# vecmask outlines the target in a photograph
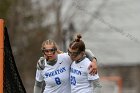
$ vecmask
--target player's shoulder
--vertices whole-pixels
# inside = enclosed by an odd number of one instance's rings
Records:
[[[63,54],[58,54],[58,59],[61,60],[65,61],[66,63],[71,64],[72,61],[70,57],[67,53],[61,53]]]
[[[91,62],[87,57],[83,60],[82,64],[86,66],[90,66],[89,65]]]
[[[66,58],[69,57],[67,53],[60,53],[62,54],[58,54],[58,57]]]
[[[83,60],[86,64],[86,62],[90,63],[91,62],[86,56],[84,60]]]

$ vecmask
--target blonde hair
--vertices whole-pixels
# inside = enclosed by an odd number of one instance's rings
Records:
[[[64,53],[58,49],[58,46],[54,40],[49,40],[51,39],[43,41],[41,48],[41,50],[43,50],[45,45],[53,45],[56,50],[57,53],[59,54]]]

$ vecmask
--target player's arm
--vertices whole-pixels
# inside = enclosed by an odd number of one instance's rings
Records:
[[[94,88],[98,88],[96,87],[101,88],[102,87],[100,83],[100,80],[99,79],[95,79],[94,81],[93,79],[93,84]]]
[[[42,92],[42,88],[44,81],[43,82],[44,79],[42,75],[42,70],[38,70],[38,68],[36,71],[35,82],[34,86],[33,93],[41,93]]]
[[[97,61],[97,60],[93,53],[88,49],[87,50],[86,48],[85,53],[87,57],[87,59],[88,57],[91,62],[90,66],[88,67],[89,71],[90,74],[95,75],[97,72],[97,63],[96,65]]]
[[[37,69],[39,70],[43,70],[45,67],[45,57],[40,57],[38,61],[37,62]]]
[[[85,52],[87,58],[91,61],[96,62],[97,61],[96,57],[94,55],[91,51],[92,50],[86,49]],[[96,61],[92,61],[95,59]]]
[[[42,82],[36,81],[35,82],[33,93],[41,93],[43,84],[43,80]]]

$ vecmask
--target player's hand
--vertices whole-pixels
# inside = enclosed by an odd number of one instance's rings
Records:
[[[93,63],[92,61],[88,68],[89,70],[89,74],[93,75],[97,74],[97,66],[96,61],[97,60],[93,59]]]
[[[45,58],[46,57],[40,57],[40,58],[37,63],[37,69],[39,70],[43,70],[45,67],[45,60],[44,62]]]

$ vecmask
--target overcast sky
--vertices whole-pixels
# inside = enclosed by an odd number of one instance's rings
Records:
[[[74,10],[75,11],[76,11],[75,15],[72,19],[71,21],[75,23],[76,29],[78,32],[82,33],[83,38],[86,44],[86,47],[92,50],[98,59],[98,63],[101,64],[106,64],[106,65],[110,64],[115,65],[113,64],[120,65],[133,65],[140,64],[140,35],[140,14],[139,9],[140,11],[140,5],[139,7],[140,1],[138,0],[66,0],[68,1],[63,0],[62,15],[62,20],[67,16],[71,16]],[[48,1],[42,0],[42,7],[47,5],[46,4],[52,3],[51,2],[51,0],[46,0]],[[53,22],[53,18],[51,20],[44,22],[45,26],[50,21]],[[53,17],[52,15],[50,16]],[[66,25],[68,24],[63,24]]]
[[[140,7],[139,5],[140,1],[138,0],[108,0],[108,1],[104,8],[100,13],[100,17],[95,20],[94,19],[93,25],[90,26],[88,31],[87,31],[83,34],[84,40],[86,44],[87,48],[89,48],[94,52],[97,57],[99,61],[99,63],[108,65],[108,64],[127,65],[133,65],[140,64],[140,20],[140,11],[139,13]]]

